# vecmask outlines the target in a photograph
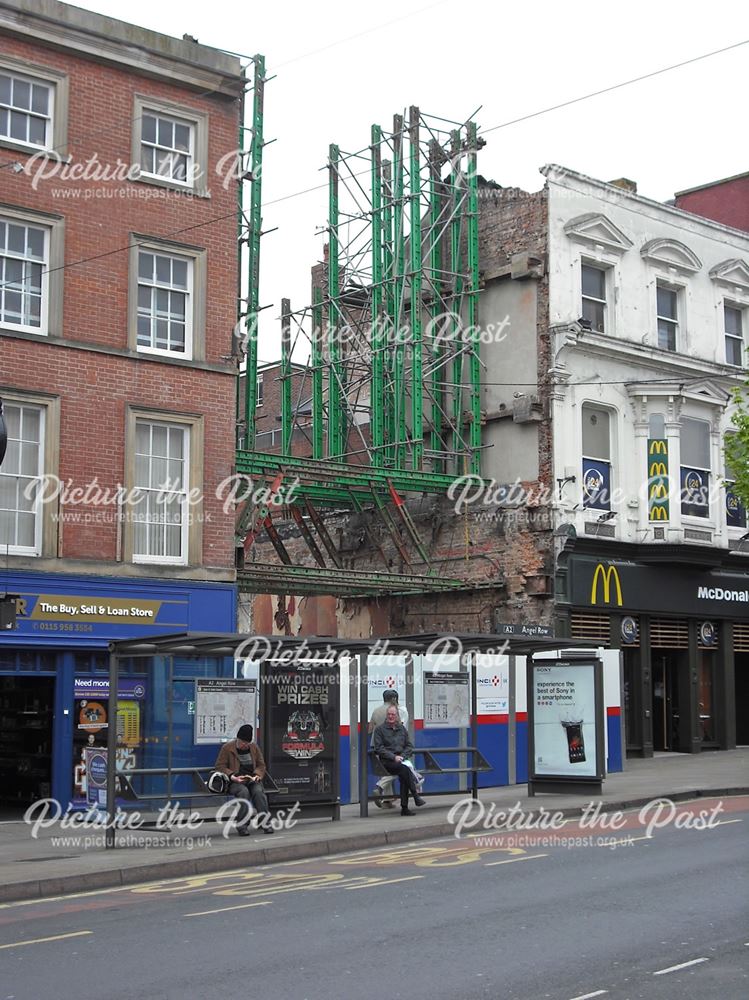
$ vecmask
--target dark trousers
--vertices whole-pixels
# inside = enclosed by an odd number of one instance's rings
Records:
[[[385,769],[388,773],[398,777],[400,784],[400,799],[402,808],[407,808],[409,792],[415,798],[417,794],[417,790],[416,781],[413,770],[404,764],[387,761],[381,761]]]
[[[265,817],[269,817],[269,807],[262,781],[253,782],[231,782],[228,790],[229,794],[247,803],[246,812],[246,819],[244,819],[244,809],[237,822],[237,827],[249,826],[252,818],[250,803],[258,814],[265,814]]]

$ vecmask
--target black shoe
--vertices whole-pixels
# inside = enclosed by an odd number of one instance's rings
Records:
[[[237,830],[237,834],[240,836],[250,836],[250,829],[246,827],[239,827]]]
[[[376,786],[373,793],[374,797],[374,802],[375,806],[381,809],[383,806],[383,793],[380,787]]]
[[[426,800],[422,797],[418,795],[414,795],[414,803],[417,807],[421,807],[426,804]]]
[[[401,815],[404,816],[415,816],[416,814],[415,812],[407,808],[401,808]]]
[[[267,826],[263,826],[262,829],[264,834],[274,834],[275,830],[272,826],[268,825]]]

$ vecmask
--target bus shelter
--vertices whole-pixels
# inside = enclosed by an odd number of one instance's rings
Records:
[[[231,692],[231,701],[243,706],[242,720],[261,727],[264,750],[277,791],[296,789],[306,805],[330,806],[335,820],[342,774],[351,780],[351,801],[358,797],[360,817],[368,816],[370,679],[375,664],[397,663],[410,716],[414,717],[415,688],[419,686],[420,702],[438,738],[441,724],[460,737],[446,747],[433,740],[422,765],[437,774],[461,774],[461,786],[476,799],[483,758],[478,745],[477,662],[483,656],[527,657],[571,645],[570,640],[490,634],[432,634],[354,639],[193,632],[111,642],[109,649],[110,720],[118,722],[108,727],[106,753],[92,758],[89,802],[108,812],[106,846],[115,847],[115,818],[119,804],[124,806],[137,783],[138,797],[156,805],[195,794],[197,772],[210,770],[221,740],[234,737],[232,730],[217,739],[216,718],[200,708],[201,704],[221,706],[222,693]],[[125,772],[121,768],[123,730],[128,724],[117,700],[124,675],[141,676],[147,691],[141,764]],[[333,749],[326,755],[319,729],[337,730],[341,707],[346,707],[351,734],[346,753]],[[315,767],[294,771],[292,759],[315,755]],[[597,645],[574,640],[575,647]],[[271,732],[281,733],[271,746]],[[418,657],[422,668],[412,669]]]

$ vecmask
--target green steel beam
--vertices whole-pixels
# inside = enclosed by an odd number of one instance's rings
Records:
[[[281,344],[282,359],[281,368],[281,420],[282,426],[281,453],[287,455],[291,453],[291,446],[293,426],[292,421],[291,349],[291,305],[289,299],[283,297],[281,312],[282,331]]]
[[[343,500],[348,497],[347,491],[354,489],[371,497],[372,486],[385,493],[389,483],[399,492],[446,493],[456,478],[451,475],[409,470],[347,464],[330,461],[316,461],[309,459],[258,452],[238,451],[236,458],[237,473],[254,478],[270,476],[282,471],[285,477],[284,483],[286,487],[297,478],[311,480],[309,489],[307,482],[299,487],[312,497],[311,489],[320,486],[326,487],[321,493],[323,500],[330,490],[340,491]]]
[[[251,592],[285,594],[330,594],[340,596],[369,596],[379,594],[394,594],[423,593],[458,590],[466,587],[466,583],[460,580],[414,574],[398,574],[288,565],[252,563],[237,572],[237,581],[240,592]]]
[[[328,458],[341,459],[343,452],[342,415],[342,399],[341,395],[342,375],[340,334],[341,318],[339,247],[338,227],[339,223],[339,167],[340,151],[337,145],[331,144],[329,148],[329,247],[328,270],[328,339],[330,363],[330,371],[328,383]]]
[[[381,130],[376,124],[371,127],[371,153],[372,257],[371,323],[370,338],[372,364],[372,379],[370,388],[371,442],[377,461],[381,460],[384,441],[383,411],[384,407],[384,383],[383,276],[383,238],[382,201]]]
[[[467,125],[468,139],[467,174],[468,196],[467,229],[469,282],[468,297],[468,320],[472,350],[469,363],[471,390],[471,421],[469,438],[471,453],[471,473],[479,475],[481,466],[481,368],[479,356],[480,340],[478,327],[479,285],[478,181],[477,172],[477,128],[475,123],[471,122]]]
[[[385,445],[382,463],[387,466],[392,466],[395,462],[395,452],[394,443],[396,438],[394,384],[394,354],[392,347],[391,335],[394,328],[393,319],[395,314],[394,277],[393,200],[392,165],[390,161],[382,161],[383,183],[383,277],[385,284],[385,302],[383,340],[385,344],[383,398]]]
[[[396,340],[393,383],[395,417],[394,421],[395,433],[394,466],[399,469],[405,466],[406,415],[405,387],[404,353],[405,305],[404,301],[405,239],[405,217],[403,207],[404,183],[403,116],[395,114],[393,129],[394,156],[393,163],[393,213],[394,235],[394,310],[393,319]]]
[[[265,72],[265,61],[263,55],[256,55],[253,60],[255,66],[253,104],[251,158],[251,198],[248,241],[248,273],[247,349],[245,371],[245,447],[254,448],[256,431],[257,357],[257,346],[259,297],[260,240],[262,229],[262,191],[263,115]]]
[[[412,450],[412,468],[417,471],[423,467],[423,391],[422,324],[422,263],[421,188],[419,146],[419,109],[413,105],[409,112],[410,167],[410,207],[411,211],[410,226],[411,270],[410,277],[411,307],[411,422]]]
[[[242,311],[242,289],[244,226],[243,204],[244,200],[244,184],[240,173],[237,188],[238,207],[237,224],[237,324],[235,328],[235,338],[238,338],[243,316]],[[241,391],[242,382],[239,376],[236,380],[235,405],[235,447],[248,446],[239,432],[240,426],[244,420],[244,402]],[[239,169],[243,171],[246,152],[246,131],[252,131],[245,126],[246,90],[243,90],[240,99],[240,119],[238,137]],[[238,365],[238,375],[242,366]],[[238,348],[234,343],[233,348]]]
[[[313,459],[319,460],[324,457],[323,379],[323,355],[322,348],[323,326],[322,291],[316,285],[313,290],[313,299],[312,320],[313,328],[312,335],[311,356],[313,369],[312,374],[312,435]]]
[[[454,353],[452,383],[452,412],[454,432],[452,445],[455,453],[455,474],[461,476],[468,470],[461,468],[460,454],[462,439],[462,398],[463,354],[460,349],[462,344],[462,304],[463,280],[461,272],[462,260],[462,242],[463,234],[461,204],[462,193],[460,180],[461,176],[461,139],[459,130],[453,130],[451,134],[451,156],[450,191],[452,202],[452,215],[450,231],[451,270],[453,283],[451,313],[451,341]]]
[[[436,140],[431,140],[429,153],[430,201],[430,237],[432,241],[429,249],[429,269],[431,290],[432,294],[430,311],[431,319],[433,371],[431,378],[432,409],[431,414],[432,425],[430,443],[432,452],[436,453],[442,450],[442,430],[444,394],[441,387],[440,368],[443,347],[441,337],[435,336],[438,332],[438,318],[443,311],[443,300],[441,295],[442,277],[440,273],[442,256],[442,238],[439,232],[442,208],[442,186],[440,173],[441,161],[441,149]],[[433,471],[441,473],[444,469],[444,461],[440,459],[432,459]]]

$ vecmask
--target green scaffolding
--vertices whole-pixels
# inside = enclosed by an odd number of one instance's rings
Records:
[[[481,430],[478,227],[477,126],[473,121],[454,123],[423,114],[414,106],[404,115],[395,114],[391,132],[373,124],[368,147],[348,154],[332,143],[327,164],[329,182],[327,244],[322,278],[313,283],[312,304],[296,310],[283,300],[280,378],[282,403],[280,447],[260,452],[255,447],[254,405],[257,364],[257,268],[260,228],[260,184],[253,180],[250,252],[249,347],[246,360],[245,432],[237,458],[238,472],[266,477],[280,470],[301,478],[300,491],[320,502],[343,503],[352,493],[371,494],[372,488],[442,493],[457,476],[481,473]],[[262,61],[257,57],[253,117],[253,172],[262,155]]]

